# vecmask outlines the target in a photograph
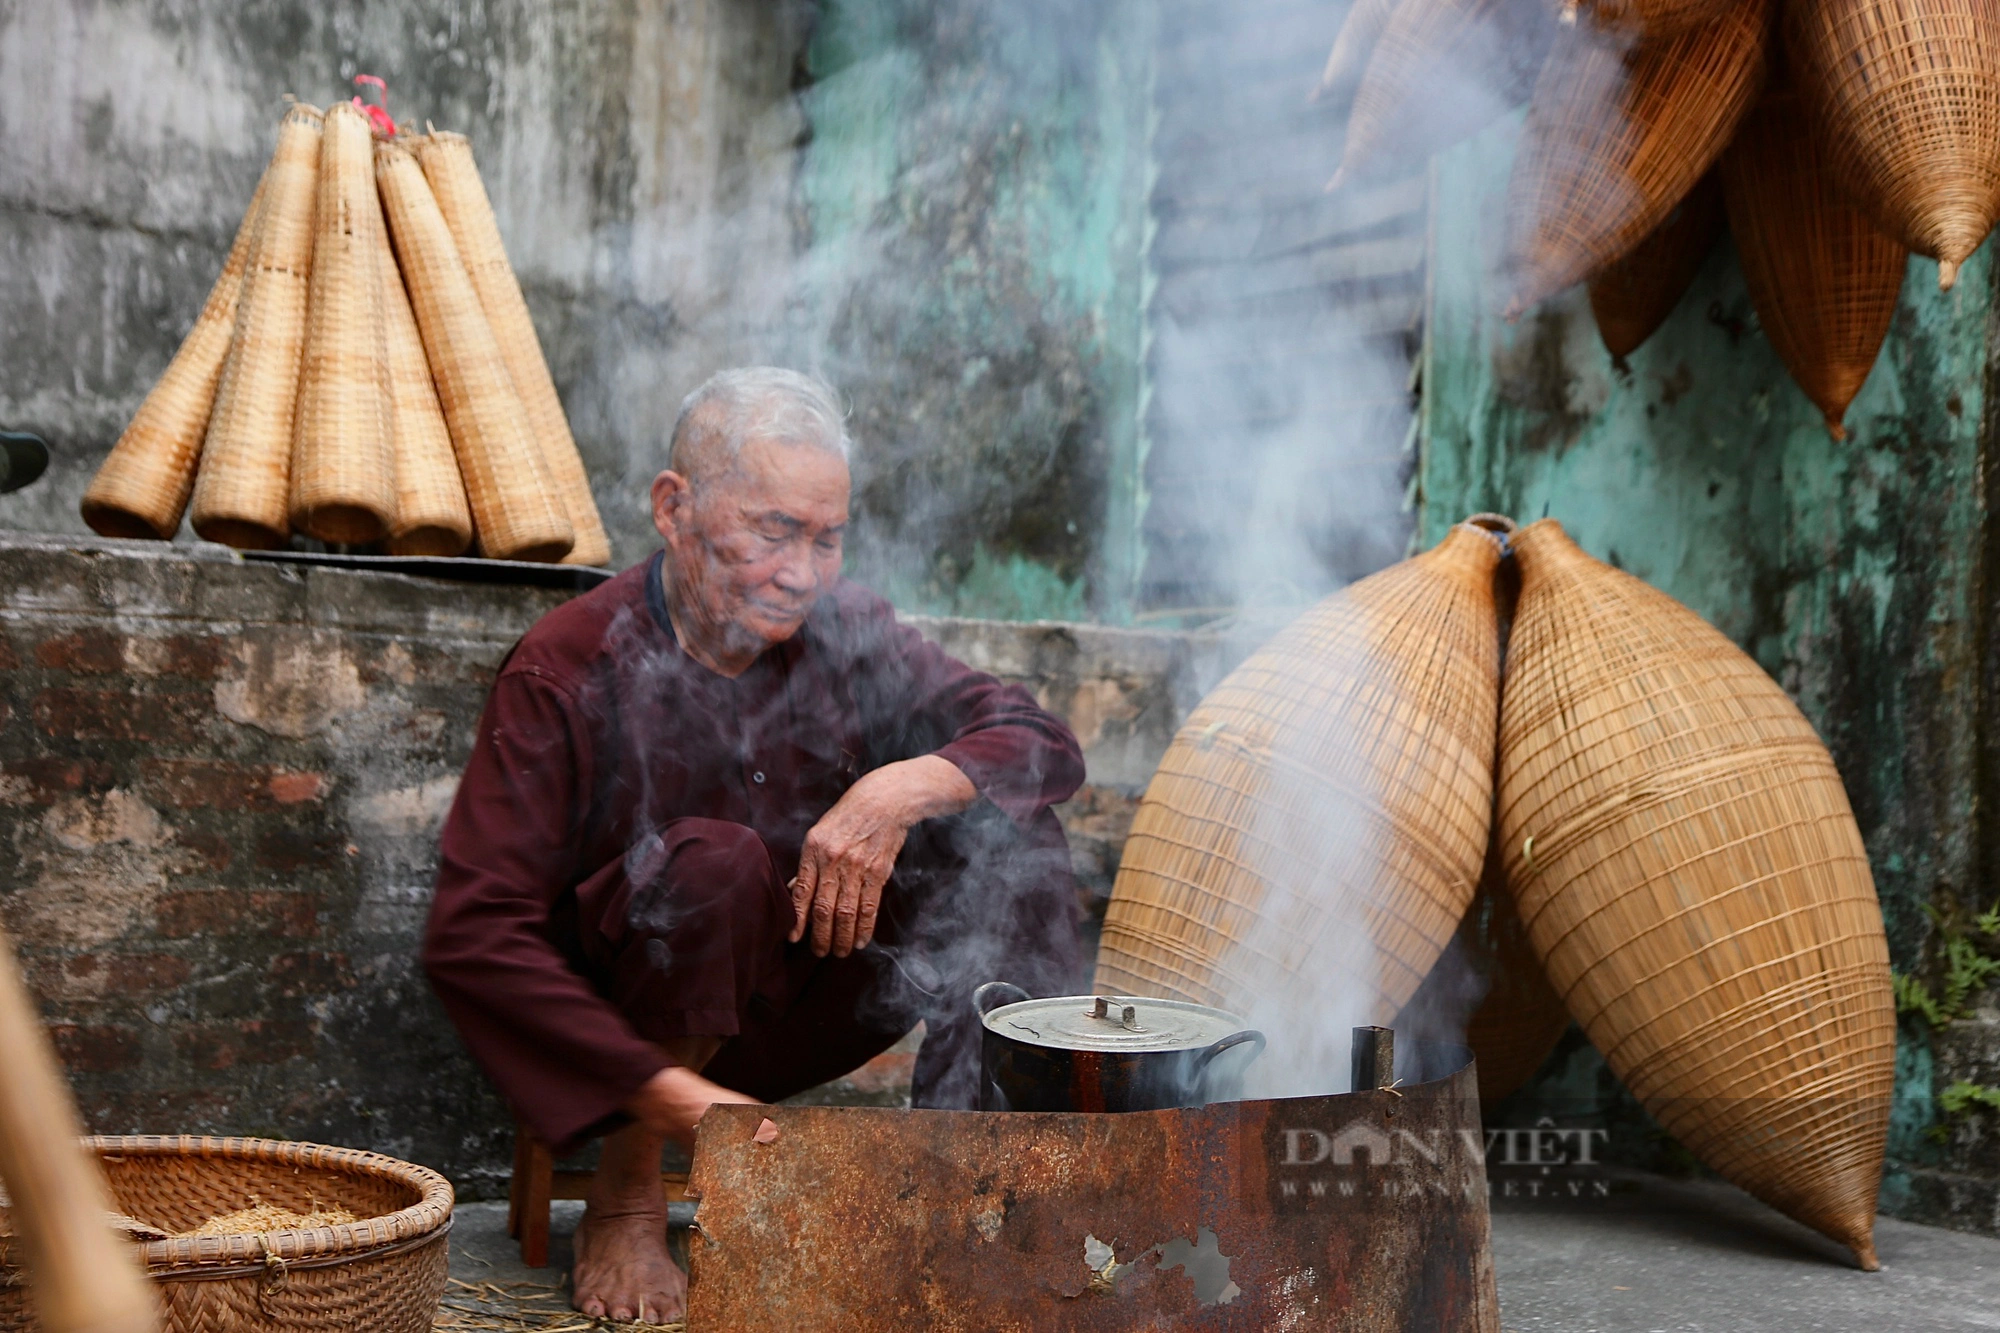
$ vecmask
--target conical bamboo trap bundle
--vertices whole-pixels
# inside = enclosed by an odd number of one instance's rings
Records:
[[[1938,260],[1940,286],[1949,289],[1962,262],[1977,248],[2000,215],[2000,9],[1990,0],[1795,0],[1786,7],[1786,44],[1802,85],[1815,107],[1835,176],[1906,248]]]
[[[374,183],[373,127],[358,106],[339,102],[325,113],[317,188],[309,311],[302,360],[290,486],[291,526],[327,543],[362,544],[385,538],[396,515],[396,491],[385,355],[380,263],[387,242]]]
[[[1408,172],[1422,159],[1474,133],[1529,96],[1554,27],[1541,6],[1509,0],[1398,0],[1373,48],[1353,99],[1340,166],[1328,187]]]
[[[1624,358],[1644,343],[1673,312],[1712,249],[1723,222],[1722,192],[1716,173],[1706,174],[1658,226],[1625,255],[1590,277],[1588,285],[1589,302],[1603,343],[1613,358]]]
[[[493,211],[474,162],[469,141],[463,135],[436,131],[416,139],[413,147],[448,226],[500,350],[561,503],[574,530],[574,544],[565,562],[601,566],[610,560],[609,544],[589,486],[587,474],[566,420],[518,282],[508,260]]]
[[[1883,232],[1837,188],[1818,135],[1800,98],[1782,94],[1766,98],[1746,123],[1721,163],[1729,216],[1747,286],[1764,333],[1796,381],[1821,412],[1834,439],[1845,439],[1844,415],[1872,369],[1895,313],[1907,263],[1905,247]]]
[[[575,532],[551,484],[544,457],[533,436],[500,349],[447,224],[416,157],[403,142],[377,144],[377,180],[390,231],[458,462],[482,552],[492,558],[546,561],[561,560],[573,546]]]
[[[1727,1180],[1853,1249],[1863,1268],[1875,1268],[1872,1232],[1894,1073],[1895,1021],[1886,942],[1869,866],[1840,778],[1824,746],[1786,693],[1725,637],[1672,598],[1587,556],[1547,519],[1514,536],[1523,589],[1510,640],[1500,730],[1499,821],[1507,882],[1550,981],[1615,1073],[1670,1132]]]
[[[1509,188],[1508,208],[1515,287],[1509,318],[1617,260],[1660,224],[1721,154],[1764,82],[1770,22],[1764,0],[1745,0],[1713,23],[1672,39],[1630,50],[1583,24],[1563,30],[1536,84]]]
[[[285,113],[263,188],[265,193],[246,268],[229,349],[215,395],[192,498],[191,523],[201,538],[257,550],[280,545],[289,534],[288,497],[296,398],[307,315],[315,200],[323,117],[316,108],[296,104]]]
[[[1179,731],[1137,810],[1105,920],[1096,974],[1099,991],[1163,996],[1241,1009],[1332,968],[1335,954],[1353,957],[1342,978],[1366,998],[1367,1022],[1387,1022],[1408,1002],[1451,938],[1473,896],[1490,834],[1498,656],[1493,586],[1501,549],[1493,532],[1462,523],[1430,552],[1387,569],[1324,600],[1235,670],[1199,704]]]
[[[411,305],[392,250],[385,242],[379,251],[379,281],[384,314],[386,357],[395,459],[396,516],[386,545],[397,555],[456,556],[465,553],[471,538],[471,519],[463,484]]]
[[[1333,43],[1319,81],[1310,100],[1335,112],[1346,113],[1367,65],[1398,0],[1353,0]]]
[[[232,339],[243,281],[266,189],[268,166],[253,195],[222,268],[189,334],[89,484],[80,504],[82,518],[93,531],[107,537],[171,540],[178,531],[192,490],[217,388]]]

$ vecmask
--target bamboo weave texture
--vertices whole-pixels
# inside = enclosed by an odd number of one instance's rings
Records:
[[[1723,224],[1722,189],[1713,171],[1703,177],[1658,226],[1625,255],[1591,276],[1588,286],[1589,301],[1601,339],[1612,356],[1624,358],[1644,343],[1665,321],[1687,291],[1712,249]]]

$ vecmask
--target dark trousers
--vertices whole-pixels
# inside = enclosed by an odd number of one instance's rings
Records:
[[[657,1042],[682,1037],[722,1037],[723,1045],[704,1071],[715,1083],[772,1102],[852,1072],[922,1022],[927,1026],[913,1074],[913,1100],[918,1107],[976,1107],[981,1025],[970,1000],[973,989],[990,979],[1010,981],[1035,995],[1076,994],[1085,984],[1077,906],[1066,843],[1050,811],[1025,832],[989,805],[958,817],[927,821],[913,829],[885,891],[873,945],[843,958],[815,958],[807,942],[786,943],[794,919],[791,898],[762,839],[746,826],[704,818],[674,821],[578,887],[581,950],[597,984],[644,1036]]]

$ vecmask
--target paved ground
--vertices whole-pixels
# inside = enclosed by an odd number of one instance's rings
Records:
[[[1837,1248],[1724,1184],[1672,1182],[1645,1176],[1637,1189],[1591,1207],[1560,1211],[1508,1207],[1494,1216],[1494,1244],[1506,1333],[1955,1333],[1961,1330],[2000,1330],[2000,1241],[1880,1218],[1876,1235],[1884,1269],[1871,1275],[1851,1268]],[[525,1270],[506,1236],[504,1204],[462,1205],[453,1233],[453,1274],[459,1281],[524,1299],[476,1303],[465,1287],[452,1288],[461,1312],[449,1312],[439,1327],[572,1331],[590,1328],[589,1322],[562,1314],[567,1294],[554,1288],[568,1261],[568,1236],[581,1205],[557,1204],[551,1269]]]

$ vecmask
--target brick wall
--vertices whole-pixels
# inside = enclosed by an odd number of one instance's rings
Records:
[[[435,1165],[478,1194],[505,1172],[508,1120],[443,1021],[413,960],[434,869],[434,843],[492,675],[510,644],[563,593],[243,563],[218,549],[12,537],[0,547],[0,921],[11,931],[92,1127],[107,1132],[223,1132],[305,1138],[381,1149]],[[1073,722],[1086,745],[1092,783],[1065,811],[1087,894],[1106,892],[1135,797],[1180,716],[1222,667],[1226,649],[1212,640],[1080,626],[921,620],[923,628],[964,659],[1028,685]],[[893,1097],[908,1061],[892,1058],[827,1095]]]

